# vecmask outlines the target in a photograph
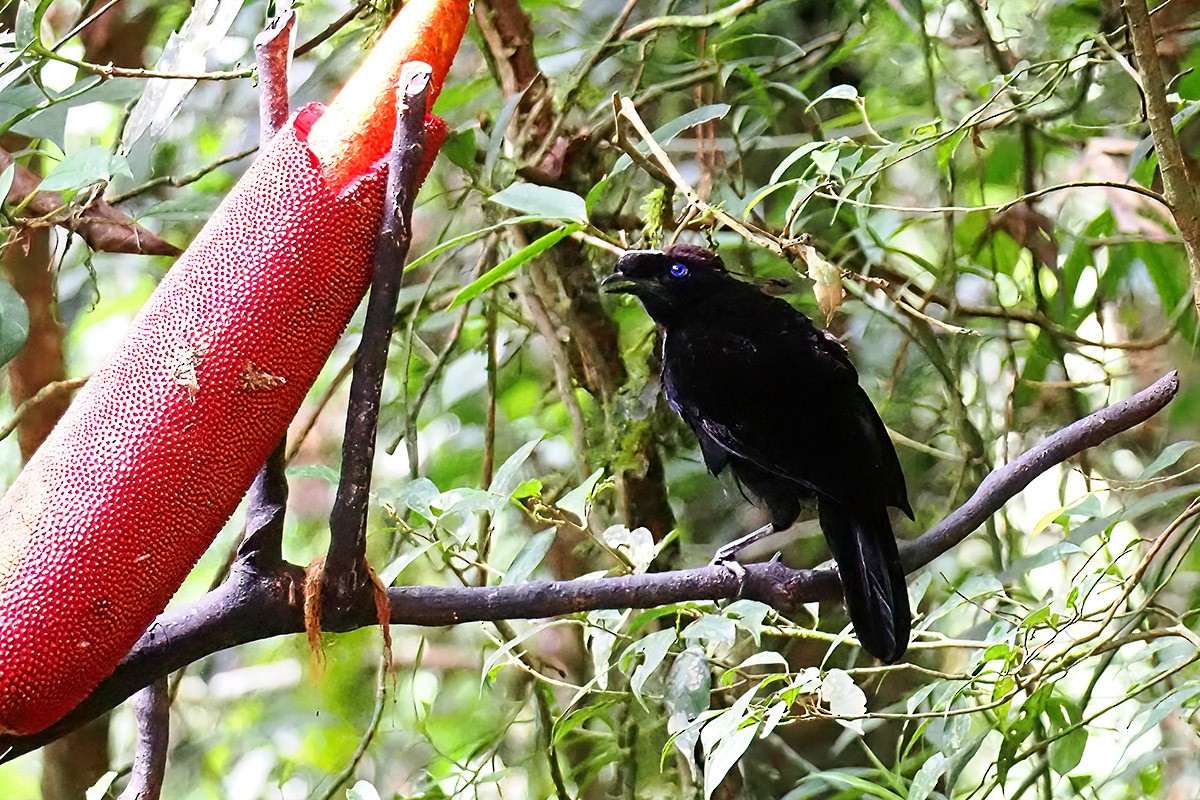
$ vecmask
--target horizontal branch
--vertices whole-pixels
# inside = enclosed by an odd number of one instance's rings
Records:
[[[535,619],[606,608],[648,608],[679,601],[745,598],[761,601],[785,613],[809,602],[839,598],[839,581],[833,568],[796,570],[774,561],[745,566],[744,581],[723,567],[568,581],[538,581],[506,586],[448,588],[423,586],[389,588],[392,624],[436,626],[500,619]],[[110,709],[155,680],[205,656],[238,645],[304,630],[301,568],[285,564],[275,574],[264,573],[247,559],[235,562],[228,580],[189,608],[164,614],[146,633],[114,672],[77,708],[49,729],[27,737],[0,737],[1,760],[7,760],[46,744]],[[1178,375],[1173,371],[1132,397],[1094,413],[1062,429],[986,477],[969,500],[928,531],[901,547],[906,570],[913,573],[959,543],[1044,471],[1143,422],[1161,411],[1179,391]],[[337,630],[349,630],[376,624],[375,605],[368,603],[337,618]]]

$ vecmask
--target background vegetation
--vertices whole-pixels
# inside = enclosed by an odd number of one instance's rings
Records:
[[[324,672],[315,669],[302,636],[255,643],[199,662],[175,678],[166,798],[581,797],[1183,798],[1200,794],[1198,586],[1195,461],[1197,320],[1183,229],[1169,210],[1125,16],[1111,0],[896,0],[574,3],[477,0],[468,39],[436,108],[454,131],[418,204],[413,259],[396,324],[372,505],[371,560],[387,584],[479,584],[695,565],[760,518],[732,485],[707,476],[692,438],[657,393],[653,327],[637,304],[597,294],[618,248],[679,238],[715,244],[730,267],[791,300],[842,338],[899,446],[918,522],[898,527],[912,537],[962,503],[984,475],[1053,430],[1178,368],[1185,387],[1164,416],[1040,478],[967,542],[911,579],[917,636],[904,663],[881,668],[852,644],[842,609],[828,604],[787,620],[761,604],[690,602],[644,612],[603,611],[552,620],[393,631],[393,660],[383,664],[378,630],[328,637]],[[43,384],[90,372],[115,344],[171,259],[107,251],[53,226],[101,198],[169,241],[184,246],[248,163],[258,135],[250,43],[269,11],[262,2],[7,3],[0,35],[0,144],[73,204],[50,220],[7,202],[0,338],[10,363],[7,417]],[[340,448],[347,364],[357,338],[354,322],[293,427],[285,556],[302,565],[323,552]],[[72,796],[55,781],[120,786],[133,753],[133,715],[124,707],[88,738],[0,767],[6,799]],[[292,102],[327,99],[354,66],[389,9],[315,1],[300,7]],[[1152,9],[1173,131],[1192,181],[1200,172],[1200,55],[1194,2],[1179,0]],[[12,478],[28,445],[70,388],[52,390],[0,445],[0,471]],[[802,567],[827,558],[813,521],[756,551]],[[242,525],[235,517],[175,601],[196,599],[218,575]],[[635,121],[653,130],[662,156],[648,149]],[[149,79],[143,68],[201,79]],[[0,170],[1,197],[17,173]]]

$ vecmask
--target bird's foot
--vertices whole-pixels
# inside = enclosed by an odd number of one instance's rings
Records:
[[[726,570],[732,574],[737,582],[737,589],[736,596],[739,597],[742,595],[745,585],[747,573],[745,567],[742,565],[731,555],[722,558],[722,550],[719,550],[710,563],[710,567],[719,567]]]
[[[736,554],[748,546],[775,533],[774,523],[768,523],[761,527],[735,540],[724,545],[716,551],[710,564],[714,565],[722,563],[734,562]]]

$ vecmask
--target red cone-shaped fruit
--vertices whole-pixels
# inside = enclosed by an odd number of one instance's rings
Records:
[[[468,22],[468,0],[410,0],[390,28],[387,58],[374,57],[363,67],[384,75],[383,80],[351,80],[372,87],[373,98],[355,94],[349,113],[312,105],[299,112],[260,155],[149,299],[119,349],[92,378],[0,503],[0,733],[30,734],[50,725],[77,704],[111,671],[162,609],[236,507],[259,467],[283,434],[366,289],[382,210],[383,164],[394,120],[395,77],[406,60],[430,61],[439,87]],[[441,120],[427,119],[429,163],[446,133]],[[320,147],[309,147],[310,133],[318,122],[324,136]]]

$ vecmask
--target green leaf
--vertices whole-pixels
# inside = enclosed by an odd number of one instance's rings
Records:
[[[496,230],[527,222],[537,221],[542,218],[529,216],[509,217],[498,223],[455,237],[440,244],[418,257],[408,262],[403,269],[406,273],[435,258],[442,253],[457,246],[465,244],[482,237]]]
[[[531,478],[520,483],[509,495],[511,500],[519,500],[530,497],[539,496],[543,489],[543,484],[540,480]]]
[[[754,641],[756,645],[760,643],[763,624],[767,616],[771,612],[771,608],[765,604],[754,600],[743,599],[735,601],[725,608],[724,615],[733,621],[735,625],[748,633]]]
[[[0,279],[0,365],[8,363],[23,347],[29,333],[29,316],[27,307],[23,299],[7,280]]]
[[[111,152],[105,147],[97,145],[78,150],[69,154],[51,170],[39,185],[39,190],[63,192],[74,191],[101,182],[109,182],[116,174],[132,178],[132,173],[125,158]]]
[[[437,516],[432,509],[432,503],[442,494],[437,486],[427,478],[420,478],[410,482],[390,497],[397,511],[406,508],[419,514],[428,520],[432,520]]]
[[[489,187],[494,186],[496,169],[502,147],[507,131],[518,106],[525,94],[525,89],[509,98],[495,119],[486,150],[483,171],[483,183]]]
[[[1135,480],[1142,481],[1148,480],[1174,464],[1185,455],[1197,447],[1199,443],[1192,441],[1182,441],[1173,443],[1164,449],[1152,463],[1143,470]]]
[[[14,27],[16,45],[19,50],[23,50],[40,39],[40,30],[43,19],[53,0],[39,0],[35,3],[30,0],[21,0],[18,5],[16,15],[16,23]]]
[[[0,174],[0,204],[6,200],[11,189],[15,174],[16,164],[12,163]]]
[[[926,800],[934,790],[938,781],[945,772],[949,765],[949,761],[943,753],[935,752],[922,766],[913,778],[907,800]]]
[[[826,100],[834,100],[855,101],[859,99],[859,95],[857,90],[854,86],[846,84],[841,84],[830,88],[810,103],[806,109],[806,113],[810,111],[818,104]]]
[[[860,717],[866,713],[866,697],[861,688],[856,685],[849,674],[839,669],[832,669],[823,676],[820,691],[821,699],[827,703],[831,714],[840,717]],[[860,719],[839,719],[837,723],[861,736],[864,733]]]
[[[676,640],[676,632],[672,629],[666,629],[648,635],[631,646],[628,653],[635,654],[640,652],[643,656],[643,660],[634,671],[630,679],[630,687],[636,697],[641,699],[644,686],[661,665],[665,657]]]
[[[509,497],[518,484],[520,471],[542,440],[538,438],[526,443],[505,460],[496,472],[490,487],[491,491],[505,498]]]
[[[704,795],[706,800],[712,796],[732,767],[742,758],[758,731],[759,723],[754,723],[737,729],[730,735],[721,739],[711,753],[706,753],[704,779]]]
[[[553,527],[530,537],[514,559],[501,581],[501,585],[512,585],[525,582],[532,573],[540,564],[552,545],[555,537],[556,531]]]
[[[709,644],[714,643],[732,645],[735,639],[735,626],[733,620],[717,614],[705,614],[682,630],[681,636],[686,639]]]
[[[295,467],[289,467],[286,471],[286,475],[290,478],[311,478],[321,480],[331,485],[338,485],[340,478],[338,471],[328,466],[320,464],[311,464]]]
[[[449,309],[457,308],[478,296],[507,277],[523,264],[534,258],[560,241],[583,227],[581,223],[572,223],[564,227],[551,231],[528,245],[499,264],[459,291]]]
[[[119,775],[116,771],[108,771],[93,785],[85,791],[85,800],[102,800],[109,795],[109,790]]]
[[[554,505],[559,509],[575,516],[581,523],[586,522],[587,515],[590,508],[593,495],[597,485],[604,473],[604,469],[597,469],[577,487],[558,500]]]
[[[451,162],[469,174],[475,174],[478,169],[476,158],[477,149],[475,127],[464,129],[451,131],[438,153],[446,156]]]
[[[692,127],[717,119],[724,118],[729,112],[732,106],[722,103],[702,106],[659,127],[652,132],[653,139],[663,147],[684,131]],[[627,155],[622,155],[618,160],[609,174],[609,178],[626,169],[632,165],[632,159]],[[642,141],[637,146],[637,150],[643,154],[648,153],[650,148]]]
[[[601,718],[611,727],[612,723],[607,714],[608,710],[616,704],[616,700],[599,700],[581,707],[570,710],[567,714],[559,718],[554,724],[551,739],[552,746],[558,745],[567,734],[594,718]]]
[[[522,182],[516,182],[490,197],[491,201],[535,217],[545,219],[556,219],[586,223],[588,219],[586,201],[575,193],[551,187]]]
[[[689,647],[676,657],[668,674],[664,699],[667,707],[673,713],[681,713],[690,721],[695,719],[710,707],[711,669],[708,662],[698,648]]]

